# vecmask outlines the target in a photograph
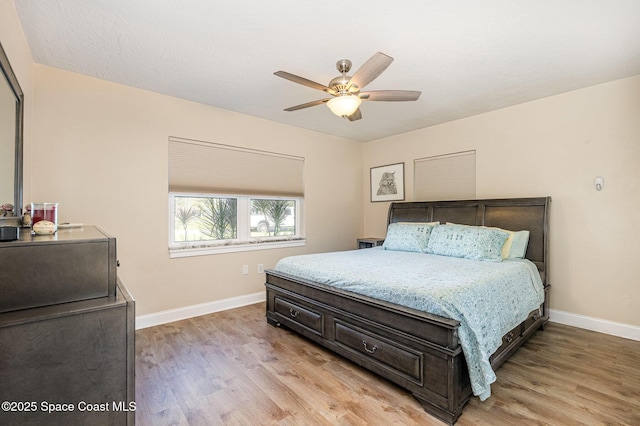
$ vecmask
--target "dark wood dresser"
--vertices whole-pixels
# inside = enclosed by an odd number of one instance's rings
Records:
[[[66,425],[71,424],[114,425],[133,425],[135,421],[135,350],[134,346],[135,320],[135,302],[117,275],[116,240],[97,227],[87,226],[81,228],[61,229],[51,236],[31,236],[28,229],[22,231],[18,241],[0,243],[0,404],[0,424]]]

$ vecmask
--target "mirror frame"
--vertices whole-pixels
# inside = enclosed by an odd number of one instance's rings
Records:
[[[14,73],[4,49],[0,42],[0,68],[14,95],[16,102],[15,150],[14,188],[14,214],[19,217],[22,217],[23,201],[23,125],[24,103],[24,94]]]

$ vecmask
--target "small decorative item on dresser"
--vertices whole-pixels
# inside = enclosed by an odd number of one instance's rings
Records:
[[[8,203],[7,203],[0,205],[0,216],[13,216],[13,205]]]
[[[31,227],[32,220],[31,213],[31,204],[28,205],[24,207],[24,213],[22,217],[22,227],[29,228]]]
[[[1,205],[0,206],[0,227],[14,228],[20,226],[20,217],[15,215],[14,206],[11,204],[6,203]],[[6,229],[2,232],[4,232],[2,241],[11,241],[10,236],[12,236],[14,231],[10,229]]]
[[[370,248],[380,246],[384,243],[384,238],[359,238],[357,241],[358,249]]]
[[[42,235],[45,234],[52,234],[57,231],[58,221],[58,203],[31,203],[31,228],[34,233]],[[41,226],[40,232],[37,231],[35,225],[41,221],[49,222]]]
[[[50,221],[44,220],[40,220],[32,226],[32,230],[35,235],[51,235],[55,233],[57,229],[54,223]]]

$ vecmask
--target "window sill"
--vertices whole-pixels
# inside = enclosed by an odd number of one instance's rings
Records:
[[[169,252],[170,258],[177,258],[229,253],[250,251],[296,247],[303,247],[306,243],[306,239],[301,239],[278,241],[264,241],[252,243],[225,245],[217,245],[194,247],[179,247],[169,248]]]

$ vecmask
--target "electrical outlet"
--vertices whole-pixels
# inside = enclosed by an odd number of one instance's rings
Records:
[[[257,269],[259,274],[260,273],[264,273],[264,268],[263,264],[258,264]]]
[[[243,265],[242,272],[245,276],[246,275],[249,273],[249,266],[247,265]]]

